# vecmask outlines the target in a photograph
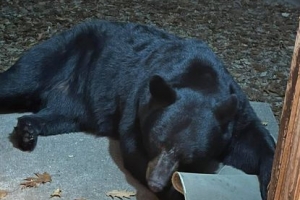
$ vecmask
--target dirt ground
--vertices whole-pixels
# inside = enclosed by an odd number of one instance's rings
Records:
[[[128,21],[154,25],[184,37],[195,37],[206,41],[223,60],[229,70],[247,94],[250,100],[270,103],[277,119],[279,119],[287,81],[300,13],[300,9],[276,4],[268,5],[258,0],[183,0],[179,1],[171,0],[166,1],[154,0],[126,0],[120,1],[106,0],[71,0],[56,0],[52,1],[34,0],[1,0],[0,5],[0,72],[9,68],[23,52],[35,44],[48,38],[52,35],[87,19],[96,18],[118,21]]]

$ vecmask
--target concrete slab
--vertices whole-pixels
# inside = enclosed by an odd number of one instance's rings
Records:
[[[251,105],[255,111],[257,115],[266,126],[266,127],[270,132],[272,135],[275,141],[277,141],[279,129],[277,120],[276,120],[269,104],[260,102],[251,102]]]
[[[133,191],[138,190],[137,199],[142,199],[153,200],[156,198],[152,194],[129,175],[123,168],[120,153],[119,145],[117,141],[107,139],[101,137],[97,138],[93,135],[81,133],[74,133],[45,137],[40,137],[36,149],[30,153],[21,151],[13,146],[9,140],[9,136],[17,122],[16,119],[24,114],[6,114],[0,116],[0,190],[6,190],[10,192],[4,200],[41,200],[48,199],[54,190],[58,188],[62,189],[62,200],[74,200],[82,197],[88,200],[111,199],[110,197],[106,197],[106,193],[112,190],[124,190]],[[24,178],[31,177],[38,173],[48,172],[52,177],[52,182],[42,185],[37,188],[33,188],[21,189],[20,185]]]
[[[92,135],[81,133],[74,133],[45,137],[40,137],[36,149],[30,153],[21,151],[13,146],[9,140],[9,136],[16,124],[16,118],[25,114],[8,114],[0,115],[0,190],[6,190],[9,192],[4,200],[40,200],[49,199],[52,192],[58,188],[62,189],[62,200],[72,200],[82,198],[89,200],[103,200],[112,198],[105,196],[106,192],[113,190],[120,190],[137,191],[137,196],[130,199],[147,200],[155,200],[156,198],[144,187],[137,183],[123,168],[117,141],[109,140],[106,138],[97,138]],[[277,124],[275,119],[268,104],[260,103],[254,103],[253,106],[258,113],[262,120],[268,123],[267,127],[276,137],[278,130]],[[40,186],[36,188],[21,189],[20,184],[24,178],[30,177],[37,173],[48,172],[52,177],[52,182]],[[210,186],[206,187],[214,187],[214,185]]]

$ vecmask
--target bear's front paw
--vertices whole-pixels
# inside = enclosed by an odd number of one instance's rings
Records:
[[[22,150],[27,151],[31,151],[35,148],[37,141],[38,135],[40,134],[41,130],[41,129],[40,125],[38,121],[34,119],[26,117],[22,117],[18,119],[18,123],[16,128],[15,126],[15,132],[18,145]]]

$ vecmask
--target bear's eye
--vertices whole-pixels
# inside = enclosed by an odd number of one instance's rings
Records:
[[[165,145],[161,144],[158,144],[158,151],[161,152],[164,150],[165,150]]]
[[[224,124],[221,124],[221,127],[220,125],[222,132],[227,132],[229,124],[229,122],[228,122]]]
[[[193,154],[194,153],[189,153],[191,152],[188,153],[179,155],[180,158],[179,159],[182,163],[186,164],[190,164],[189,163],[193,162],[194,157]]]
[[[221,130],[223,134],[227,134],[232,132],[233,127],[234,123],[233,122],[230,122],[226,123],[221,126]]]

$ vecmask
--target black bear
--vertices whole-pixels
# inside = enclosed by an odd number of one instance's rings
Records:
[[[119,138],[125,168],[137,179],[151,189],[161,199],[183,199],[182,195],[174,191],[170,183],[170,177],[175,170],[190,172],[199,172],[202,165],[216,160],[235,167],[251,174],[258,174],[262,198],[265,200],[272,166],[275,144],[269,133],[263,126],[251,107],[245,95],[217,57],[204,42],[196,39],[184,39],[149,26],[130,23],[99,21],[92,21],[78,25],[39,44],[28,51],[9,69],[0,75],[0,109],[22,108],[33,112],[33,114],[20,117],[15,130],[18,143],[21,149],[29,151],[34,149],[39,135],[45,136],[78,131],[89,131],[101,136]]]

